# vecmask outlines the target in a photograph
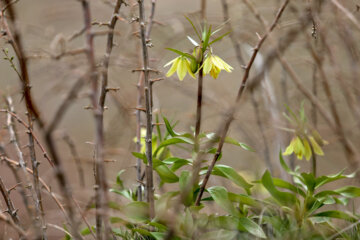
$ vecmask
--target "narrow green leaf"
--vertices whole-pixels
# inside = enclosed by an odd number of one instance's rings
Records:
[[[211,34],[211,30],[212,26],[210,25],[208,30],[205,36],[203,44],[203,52],[206,50],[209,45],[208,45]]]
[[[257,237],[262,238],[266,238],[266,236],[264,232],[260,226],[250,219],[245,217],[241,217],[237,220],[239,221],[239,225],[245,229],[246,229],[246,231]]]
[[[216,42],[220,40],[232,32],[230,31],[218,37],[209,43],[209,45],[211,45]]]
[[[235,208],[233,204],[229,199],[227,190],[224,187],[220,186],[214,186],[207,189],[210,194],[214,200],[218,205],[229,213],[234,216],[239,216],[239,213]]]
[[[172,171],[164,164],[155,168],[155,170],[159,175],[162,181],[168,183],[173,183],[178,182],[179,179],[176,174]]]
[[[341,179],[348,178],[353,178],[355,176],[355,172],[351,174],[347,175],[345,175],[343,174],[344,170],[343,170],[339,172],[339,173],[331,175],[321,176],[315,179],[316,183],[315,189],[319,188],[319,187],[331,182]]]
[[[173,137],[175,137],[179,135],[181,135],[173,131],[173,128],[167,118],[163,117],[164,122],[168,133]]]
[[[282,192],[276,189],[275,184],[274,186],[273,180],[269,171],[267,169],[262,177],[261,181],[263,185],[275,200],[276,200],[280,203],[287,206],[291,206],[295,204],[297,201],[297,200],[296,196],[290,193],[286,192]]]
[[[210,231],[200,235],[199,240],[231,240],[236,239],[237,233],[237,231],[231,230],[219,229],[221,230]]]
[[[318,217],[323,217],[334,218],[341,219],[352,222],[358,220],[355,217],[347,213],[341,211],[331,210],[330,211],[326,211],[314,214],[313,216]]]
[[[166,140],[161,143],[155,151],[154,150],[153,156],[156,156],[159,151],[160,150],[164,147],[171,145],[177,144],[180,143],[192,144],[192,143],[189,139],[182,137],[173,137],[175,138],[171,138]]]
[[[260,208],[261,206],[261,204],[256,200],[250,196],[243,194],[238,194],[230,192],[228,192],[228,196],[230,200],[230,201],[239,203],[250,206],[257,208]]]
[[[139,159],[142,159],[145,165],[146,164],[148,163],[146,155],[144,153],[132,152],[132,155]]]
[[[199,39],[200,42],[201,40],[201,38],[199,33],[192,21],[190,19],[190,17],[189,19],[186,15],[185,17],[189,22],[193,28],[196,34]]]
[[[249,194],[250,190],[250,189],[253,185],[249,183],[239,174],[232,168],[230,166],[222,165],[216,165],[214,168],[215,171],[219,171],[227,178],[233,182],[240,187],[244,188]]]
[[[166,49],[174,52],[180,55],[188,58],[192,60],[196,61],[196,58],[192,55],[188,53],[185,53],[175,49],[171,48],[166,48]]]
[[[133,220],[138,221],[144,221],[148,220],[148,203],[144,202],[136,201],[132,202],[131,202],[124,207],[125,213],[127,217]]]
[[[287,189],[295,193],[299,194],[304,197],[306,196],[306,195],[303,190],[284,180],[277,178],[273,178],[274,186],[282,188]]]
[[[163,240],[165,238],[166,234],[167,233],[161,232],[151,232],[151,236],[155,238],[157,240]]]
[[[360,189],[359,187],[351,186],[347,186],[342,188],[334,190],[334,192],[336,192],[341,195],[348,198],[353,198],[360,197]]]
[[[191,173],[188,171],[182,171],[179,180],[179,185],[181,193],[182,198],[181,199],[183,204],[188,207],[188,206],[192,205],[193,201],[193,190],[190,186],[190,190],[189,188],[189,184],[191,184]],[[185,192],[185,191],[188,191],[187,195]],[[186,195],[184,195],[185,193]]]
[[[255,152],[255,150],[249,146],[244,143],[242,143],[232,138],[228,137],[226,137],[225,140],[226,143],[228,143],[238,146],[242,147],[243,149],[248,151]]]

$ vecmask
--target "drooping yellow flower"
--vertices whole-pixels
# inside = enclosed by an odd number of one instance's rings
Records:
[[[299,160],[302,160],[304,156],[306,160],[310,160],[311,157],[313,153],[317,155],[323,156],[325,154],[324,153],[321,147],[318,142],[317,142],[313,136],[309,136],[308,138],[302,138],[298,136],[295,136],[292,140],[289,145],[283,153],[283,155],[290,155],[293,153],[296,155]],[[328,143],[324,140],[322,141],[326,144]]]
[[[230,72],[234,69],[219,57],[215,55],[209,54],[204,61],[203,68],[204,75],[209,74],[215,79],[216,79],[221,71],[222,70],[226,70],[224,71]]]
[[[179,56],[166,64],[166,65],[163,66],[166,67],[172,64],[171,68],[169,70],[166,75],[168,78],[176,72],[179,79],[179,80],[183,80],[188,72],[189,74],[189,75],[195,79],[195,76],[191,69],[190,65],[190,61],[185,57],[183,56]]]

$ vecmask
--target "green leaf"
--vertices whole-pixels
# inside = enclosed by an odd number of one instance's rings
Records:
[[[156,156],[159,151],[160,150],[164,147],[171,145],[177,144],[180,143],[192,144],[194,143],[189,140],[189,139],[181,137],[174,137],[176,138],[171,138],[164,141],[160,144],[158,148],[154,151],[153,156]]]
[[[353,198],[360,197],[360,188],[353,186],[348,186],[338,189],[334,190],[334,192],[336,192],[341,195],[348,198]]]
[[[155,170],[159,175],[162,181],[168,183],[173,183],[178,182],[179,179],[178,176],[165,165],[164,164],[155,168]]]
[[[119,217],[110,217],[110,223],[114,224],[115,223],[120,223],[125,224],[128,222],[123,219]]]
[[[352,222],[358,220],[355,217],[347,213],[341,211],[331,210],[330,211],[326,211],[314,214],[313,216],[318,217],[323,217],[334,218],[341,219]]]
[[[324,185],[330,182],[332,182],[340,179],[347,178],[353,178],[355,175],[355,173],[349,174],[350,175],[345,175],[343,174],[344,170],[343,170],[336,174],[324,176],[321,176],[315,179],[316,183],[315,189],[319,188],[319,187]]]
[[[262,205],[256,200],[250,196],[242,194],[238,194],[230,192],[228,192],[228,196],[230,200],[230,201],[239,203],[250,206],[257,208],[261,208]]]
[[[167,233],[159,232],[151,232],[151,236],[155,238],[157,240],[163,240],[165,238],[166,234]]]
[[[280,163],[283,169],[288,173],[292,175],[292,173],[294,173],[288,166],[285,161],[282,154],[282,150],[280,149],[279,155]]]
[[[222,176],[224,176],[240,187],[244,188],[248,193],[248,194],[250,193],[250,189],[253,185],[248,183],[245,179],[232,168],[230,166],[222,165],[217,165],[214,167],[215,173],[213,174],[216,174],[216,170],[217,171],[221,172]]]
[[[181,193],[181,197],[182,203],[186,206],[191,206],[191,205],[193,202],[193,189],[191,186],[191,173],[188,171],[182,171],[179,180],[179,185]],[[185,191],[189,191],[188,192],[187,195]],[[185,193],[186,195],[184,196]]]
[[[132,231],[135,232],[139,233],[142,237],[148,236],[152,236],[150,232],[145,229],[139,228],[132,228]]]
[[[237,231],[226,230],[224,229],[219,229],[221,230],[210,231],[205,233],[201,235],[200,236],[199,240],[229,240],[236,239]]]
[[[296,196],[290,193],[286,192],[282,192],[278,190],[277,189],[274,184],[273,180],[269,171],[267,169],[262,177],[261,181],[263,185],[275,200],[276,200],[283,205],[289,206],[293,206],[297,201],[297,200]]]
[[[132,152],[132,155],[139,159],[142,159],[145,165],[146,164],[148,163],[147,158],[145,154],[145,153]]]
[[[83,229],[80,231],[80,233],[83,237],[84,236],[91,234],[91,232],[89,228],[87,227]],[[94,232],[96,232],[95,227],[91,226],[91,230]]]
[[[229,213],[234,216],[239,216],[239,213],[235,208],[233,204],[229,199],[227,190],[224,187],[220,186],[214,186],[207,189],[210,194],[214,200],[218,205]]]
[[[306,185],[307,190],[311,192],[312,193],[314,192],[316,185],[316,181],[313,174],[311,173],[301,173],[302,178],[302,182]]]
[[[186,15],[185,17],[189,22],[192,26],[195,32],[199,39],[200,42],[201,40],[201,39],[200,35],[198,31],[191,20],[190,21],[190,17],[189,19]]]
[[[167,118],[163,117],[164,122],[168,133],[173,137],[175,137],[179,135],[181,135],[173,131],[173,128]]]
[[[303,190],[284,180],[277,178],[273,178],[273,182],[276,187],[278,187],[282,188],[287,189],[295,193],[299,194],[304,197],[306,196],[306,195]]]
[[[257,237],[262,238],[266,238],[266,236],[264,232],[260,226],[256,223],[250,219],[245,217],[240,217],[239,219],[238,217],[239,225],[242,227],[248,232]]]
[[[171,48],[166,48],[166,49],[174,52],[180,55],[188,58],[192,60],[196,61],[196,58],[192,55],[188,53],[185,53],[175,49]]]
[[[116,178],[116,183],[122,190],[124,187],[123,182],[121,178],[121,174],[126,171],[123,169],[119,171]]]
[[[111,188],[109,191],[115,193],[124,197],[130,200],[132,200],[132,196],[131,191],[130,193],[128,189],[126,189],[120,190]]]
[[[203,45],[203,52],[206,50],[209,45],[208,45],[211,34],[211,30],[212,26],[210,25],[208,30],[206,34],[204,39],[202,40],[204,40]],[[204,30],[206,31],[206,27]]]
[[[216,42],[220,40],[232,32],[230,31],[218,37],[209,43],[209,45],[211,45]]]
[[[164,225],[157,222],[152,221],[152,222],[147,223],[149,224],[149,225],[154,227],[157,228],[158,231],[162,231],[163,232],[167,231],[167,227]]]
[[[140,222],[146,221],[149,219],[148,212],[148,203],[145,202],[135,201],[126,205],[124,209],[125,211],[126,216],[131,219],[137,221],[142,221]]]
[[[232,138],[228,137],[226,137],[225,140],[226,143],[228,143],[238,146],[242,147],[243,149],[248,151],[255,152],[255,150],[249,146],[244,143],[242,143]]]
[[[171,157],[162,161],[163,163],[168,164],[172,164],[171,168],[169,169],[174,172],[183,166],[187,165],[191,165],[192,162],[186,159],[179,158],[175,157]]]

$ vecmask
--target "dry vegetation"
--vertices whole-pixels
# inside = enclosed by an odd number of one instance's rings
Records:
[[[360,217],[357,199],[360,195],[358,170],[360,162],[360,117],[359,58],[360,4],[357,0],[262,0],[201,0],[197,1],[143,0],[75,0],[51,1],[0,0],[1,55],[0,100],[0,239],[261,239],[360,239]],[[164,67],[174,56],[178,57],[170,68],[171,76]]]

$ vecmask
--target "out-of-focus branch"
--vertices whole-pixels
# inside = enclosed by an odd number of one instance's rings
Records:
[[[34,139],[32,133],[32,122],[31,115],[32,114],[28,113],[28,121],[29,123],[27,131],[29,138],[29,144],[28,144],[30,152],[30,158],[32,163],[33,171],[33,184],[31,187],[30,191],[34,202],[35,208],[34,224],[38,230],[41,234],[42,239],[47,239],[43,208],[41,198],[41,194],[38,180],[39,178],[38,167],[39,163],[37,161],[35,154],[34,143]],[[30,185],[30,179],[27,173],[26,168],[26,164],[23,157],[23,154],[20,148],[14,128],[13,116],[9,112],[15,112],[12,99],[9,95],[6,100],[9,110],[8,111],[8,119],[7,123],[10,135],[11,141],[14,145],[18,155],[19,159],[19,163],[24,174],[26,180]]]
[[[22,239],[28,239],[26,232],[20,227],[11,219],[7,217],[7,216],[2,213],[0,213],[0,220],[4,222],[10,226],[17,231],[20,236],[21,234]]]
[[[20,228],[22,228],[20,224],[20,221],[17,214],[18,209],[15,209],[14,205],[10,197],[9,192],[9,191],[4,184],[2,179],[0,176],[0,191],[3,197],[5,202],[8,209],[6,211],[10,216],[15,224]],[[20,234],[20,239],[22,236],[20,232]]]
[[[331,0],[332,4],[333,4],[342,11],[349,20],[355,25],[358,30],[360,30],[360,24],[359,22],[353,14],[340,3],[339,4],[338,0]]]
[[[22,89],[24,96],[27,110],[29,114],[34,116],[38,123],[40,127],[44,127],[44,123],[40,115],[40,113],[32,97],[31,90],[31,86],[28,72],[27,63],[27,59],[25,55],[20,34],[17,30],[17,27],[15,26],[16,16],[15,12],[13,8],[13,2],[9,0],[3,0],[5,7],[2,6],[1,15],[2,24],[4,27],[8,37],[9,37],[10,41],[9,41],[13,48],[17,57],[20,66]],[[13,26],[11,30],[7,22],[5,15],[5,9],[8,14],[8,18]]]
[[[84,22],[86,37],[86,44],[89,73],[92,91],[91,95],[91,99],[95,123],[95,177],[96,189],[95,187],[96,195],[96,233],[97,239],[109,239],[111,231],[108,220],[108,204],[107,183],[104,162],[104,142],[103,119],[102,115],[103,113],[99,100],[98,75],[96,67],[94,43],[94,36],[92,33],[91,19],[90,6],[88,0],[81,0]],[[103,232],[102,225],[103,223],[105,230]]]

